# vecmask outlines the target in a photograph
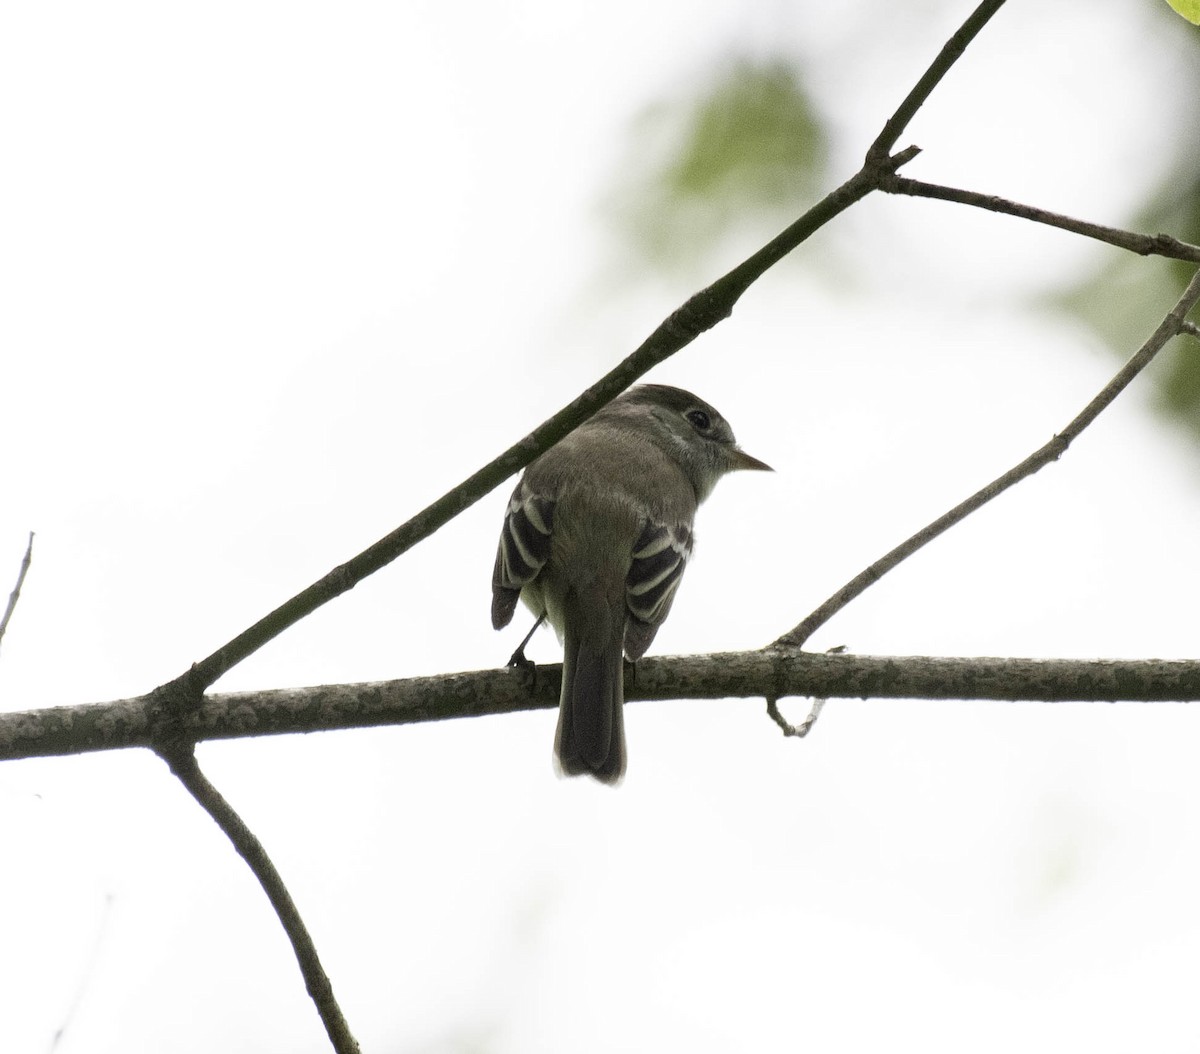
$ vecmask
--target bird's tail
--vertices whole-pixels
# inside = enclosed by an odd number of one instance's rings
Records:
[[[607,784],[617,784],[625,772],[626,758],[623,722],[623,626],[613,628],[614,632],[590,635],[580,629],[583,620],[574,616],[569,599],[564,621],[564,655],[559,717],[555,741],[555,754],[564,775],[587,774]],[[590,636],[601,636],[598,642]]]

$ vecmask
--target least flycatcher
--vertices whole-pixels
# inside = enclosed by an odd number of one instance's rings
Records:
[[[588,774],[605,783],[616,784],[625,772],[622,652],[636,662],[646,651],[669,612],[693,544],[692,527],[696,509],[724,474],[740,469],[769,470],[769,466],[739,449],[728,422],[711,406],[685,390],[661,385],[643,385],[625,392],[528,466],[508,505],[493,574],[492,623],[497,630],[510,623],[519,596],[541,621],[548,619],[565,647],[555,753],[564,775]]]

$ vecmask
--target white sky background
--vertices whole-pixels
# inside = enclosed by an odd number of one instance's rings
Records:
[[[696,265],[697,280],[612,274],[620,253],[598,219],[633,114],[733,53],[798,54],[834,134],[834,179],[841,180],[970,4],[606,4],[602,14],[532,1],[517,5],[25,5],[5,12],[0,35],[0,436],[4,451],[0,586],[6,593],[32,527],[36,559],[0,658],[0,705],[13,709],[137,695],[172,676],[416,511],[577,394],[704,281],[737,262],[728,246]],[[629,777],[618,791],[552,775],[553,714],[201,746],[200,762],[273,853],[312,930],[364,1051],[866,1050],[1194,1050],[1194,1008],[1200,842],[1194,821],[1200,712],[1186,707],[833,702],[809,741],[784,741],[754,702],[631,705]],[[782,633],[867,562],[1040,444],[1080,408],[1118,364],[1083,330],[1029,303],[1108,258],[1076,238],[947,205],[879,197],[852,209],[747,294],[733,317],[651,375],[697,391],[729,416],[746,448],[779,470],[725,481],[700,516],[700,550],[656,654],[756,647]],[[328,1047],[277,922],[234,851],[150,753],[128,752],[0,767],[0,1051],[34,1051],[84,1052],[321,1051]],[[1064,458],[889,576],[812,642],[880,653],[1192,657],[1196,650],[1196,454],[1148,409],[1143,388],[1125,395]],[[987,29],[903,138],[926,149],[908,172],[1120,224],[1159,177],[1185,100],[1175,91],[1184,25],[1128,0],[1107,5],[1012,3]],[[499,665],[524,631],[491,632],[488,582],[507,484],[432,539],[236,668],[217,689],[357,681]],[[558,661],[548,633],[531,650],[540,661]]]

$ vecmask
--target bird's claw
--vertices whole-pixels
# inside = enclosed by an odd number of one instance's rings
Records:
[[[512,654],[505,666],[520,671],[523,681],[531,692],[534,688],[536,683],[536,663],[524,654],[524,644]]]

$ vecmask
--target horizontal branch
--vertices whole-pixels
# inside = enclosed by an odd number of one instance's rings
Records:
[[[627,701],[783,697],[951,699],[1058,702],[1200,702],[1200,660],[1096,660],[867,656],[768,649],[759,651],[642,659],[626,673]],[[179,734],[199,741],[404,724],[554,708],[558,703],[561,665],[539,666],[531,689],[519,670],[505,668],[390,681],[208,695],[195,712],[177,717]],[[0,760],[65,755],[153,745],[161,705],[150,695],[119,701],[0,714]]]

